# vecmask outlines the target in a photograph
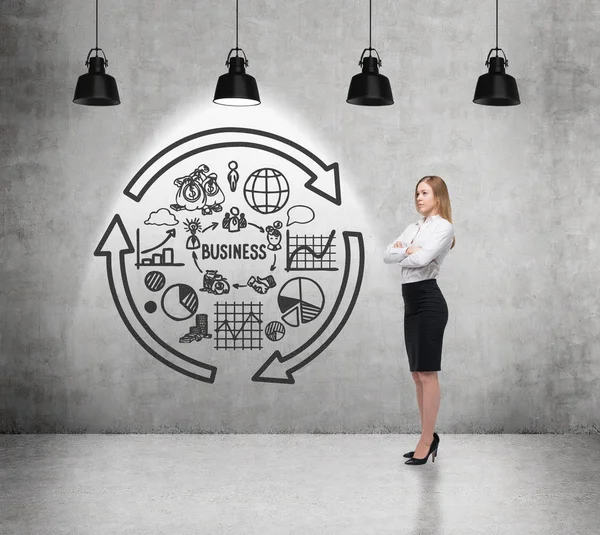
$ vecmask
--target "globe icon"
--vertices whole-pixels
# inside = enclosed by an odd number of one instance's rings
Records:
[[[244,196],[249,206],[256,211],[263,214],[269,214],[274,213],[282,209],[288,201],[289,195],[289,183],[283,174],[277,170],[270,168],[262,168],[253,172],[246,181],[244,187]]]

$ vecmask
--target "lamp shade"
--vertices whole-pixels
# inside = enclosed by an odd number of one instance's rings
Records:
[[[477,104],[492,106],[510,106],[520,104],[520,99],[517,87],[516,80],[505,72],[504,58],[497,56],[489,59],[489,72],[480,76],[476,86],[473,102]]]
[[[213,102],[220,105],[237,106],[252,106],[261,104],[257,84],[255,78],[245,72],[245,60],[241,57],[233,57],[229,59],[229,72],[219,77],[215,91]]]
[[[362,72],[353,76],[350,85],[346,102],[354,105],[375,106],[380,106],[389,105],[394,104],[390,83],[387,77],[379,73],[378,64],[378,59],[374,57],[367,57],[362,60]]]
[[[105,61],[103,57],[96,56],[89,59],[89,72],[80,76],[76,86],[73,102],[79,104],[93,106],[108,106],[120,104],[120,99],[115,79],[111,76],[105,73]]]

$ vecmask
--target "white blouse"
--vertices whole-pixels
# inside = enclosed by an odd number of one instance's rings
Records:
[[[422,216],[417,223],[409,225],[400,236],[387,246],[383,256],[385,264],[398,264],[402,269],[402,283],[409,283],[436,278],[439,273],[442,262],[450,250],[454,236],[453,224],[438,214],[427,218]],[[405,250],[411,245],[416,245],[422,247],[417,252],[407,255]],[[407,247],[400,248],[393,247],[393,243],[400,241]]]

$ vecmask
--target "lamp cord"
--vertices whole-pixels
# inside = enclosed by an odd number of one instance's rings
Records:
[[[236,0],[236,57],[239,57],[238,48],[238,0]]]
[[[98,57],[98,0],[96,0],[96,57]]]
[[[371,18],[372,4],[371,0],[369,0],[369,54],[370,58],[372,56],[371,52],[372,46],[371,42],[372,40]]]
[[[496,0],[496,57],[498,57],[498,0]]]

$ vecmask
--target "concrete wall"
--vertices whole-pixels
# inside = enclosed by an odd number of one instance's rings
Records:
[[[344,100],[362,50],[368,46],[368,1],[240,1],[240,45],[251,60],[247,71],[257,79],[263,104],[255,108],[231,109],[211,104],[215,85],[234,40],[235,1],[155,2],[104,0],[100,3],[100,42],[119,87],[122,105],[108,108],[83,107],[71,103],[76,82],[95,37],[93,1],[13,0],[0,6],[1,255],[0,262],[0,431],[9,433],[86,432],[412,432],[420,430],[414,389],[404,348],[403,307],[398,269],[382,263],[381,250],[418,216],[412,200],[415,184],[425,173],[443,176],[451,194],[456,241],[437,280],[450,307],[440,379],[442,397],[437,429],[441,432],[599,432],[600,404],[599,288],[600,241],[598,232],[600,100],[598,82],[600,8],[597,2],[500,1],[499,46],[505,50],[523,102],[518,107],[494,108],[472,104],[474,88],[495,39],[495,2],[374,1],[372,42],[384,61],[381,71],[391,82],[396,105],[380,108],[349,106]],[[159,151],[188,134],[222,126],[263,129],[298,143],[326,163],[339,163],[343,206],[319,206],[320,221],[339,226],[338,250],[342,250],[341,230],[361,231],[367,257],[358,302],[342,331],[318,357],[296,373],[294,385],[251,381],[269,351],[206,351],[206,359],[219,370],[213,383],[196,380],[174,370],[150,355],[129,332],[111,296],[105,258],[93,254],[115,213],[126,219],[135,206],[122,192],[134,175]],[[328,299],[335,295],[334,285],[325,291]]]

